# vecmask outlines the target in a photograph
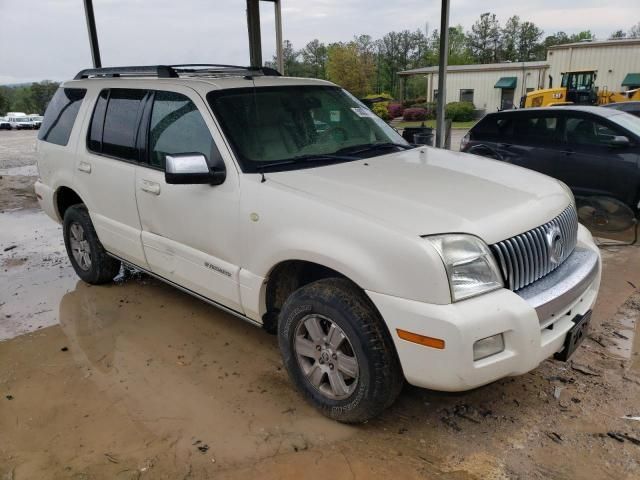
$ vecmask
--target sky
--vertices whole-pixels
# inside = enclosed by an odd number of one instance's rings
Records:
[[[249,64],[245,6],[245,0],[93,0],[103,66],[190,63],[218,63]],[[79,70],[92,66],[82,0],[0,0],[0,85],[44,80],[61,80],[72,78]],[[282,0],[284,38],[291,40],[296,48],[300,48],[315,37],[326,43],[349,40],[355,35],[367,33],[376,39],[393,30],[437,29],[439,24],[440,0]],[[640,21],[640,0],[530,0],[526,2],[511,0],[451,0],[450,23],[463,25],[467,30],[482,12],[495,12],[502,23],[513,14],[535,23],[548,34],[561,30],[569,34],[589,29],[600,39],[606,39],[615,29],[627,30]],[[263,48],[263,59],[270,59],[275,52],[275,35],[273,3],[261,1]]]

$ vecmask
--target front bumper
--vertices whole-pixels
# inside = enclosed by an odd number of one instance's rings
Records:
[[[445,391],[463,391],[487,384],[504,377],[526,373],[535,368],[544,360],[562,349],[566,335],[572,326],[574,316],[586,313],[595,303],[600,283],[601,269],[600,254],[588,231],[580,225],[577,248],[562,265],[549,275],[516,293],[505,288],[456,303],[445,305],[429,304],[367,291],[387,324],[394,341],[407,381],[416,386]],[[502,352],[477,361],[473,357],[473,345],[477,341],[503,332],[505,348]],[[445,340],[445,348],[440,350],[419,345],[399,338],[397,329]]]

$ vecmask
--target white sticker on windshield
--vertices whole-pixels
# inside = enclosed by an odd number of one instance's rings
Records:
[[[374,113],[368,109],[363,107],[354,107],[350,109],[357,115],[362,118],[368,118],[375,117]]]
[[[335,123],[341,122],[340,121],[340,110],[331,110],[330,113],[330,122]]]

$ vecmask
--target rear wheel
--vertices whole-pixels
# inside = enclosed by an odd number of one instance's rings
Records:
[[[65,211],[63,225],[63,233],[66,250],[72,265],[77,275],[84,281],[91,284],[103,284],[111,281],[120,271],[121,262],[109,256],[100,242],[94,228],[85,205],[73,205]]]
[[[284,304],[278,324],[279,342],[285,365],[292,380],[310,402],[328,417],[346,423],[362,423],[378,415],[395,400],[403,385],[404,379],[391,339],[378,313],[363,292],[350,282],[344,279],[331,278],[317,281],[301,288],[292,294]]]

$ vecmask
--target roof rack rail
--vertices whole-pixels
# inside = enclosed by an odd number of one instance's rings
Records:
[[[246,73],[253,73],[258,72],[266,76],[280,76],[281,74],[275,69],[268,67],[261,67],[243,66],[224,64],[181,64],[177,65],[170,65],[178,73],[192,74],[203,73],[201,74],[220,73]]]
[[[92,77],[111,77],[134,76],[149,76],[161,78],[177,78],[178,76],[177,72],[170,66],[162,65],[157,65],[153,66],[138,66],[108,67],[81,70],[73,79],[82,79]]]
[[[250,76],[257,73],[266,76],[280,76],[279,72],[269,67],[251,67],[222,64],[181,64],[175,65],[137,66],[110,67],[87,69],[81,70],[74,78],[75,80],[84,79],[92,77],[108,77],[112,78],[125,77],[136,77],[179,78],[180,74],[189,75],[200,75],[204,76],[209,75],[246,75]]]

